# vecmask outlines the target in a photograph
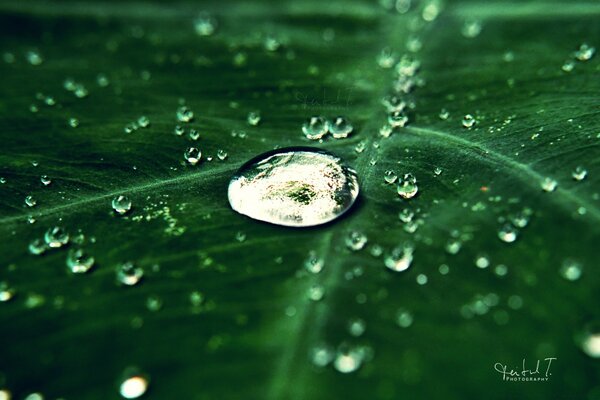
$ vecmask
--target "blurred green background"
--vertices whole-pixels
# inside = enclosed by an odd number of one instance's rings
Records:
[[[22,399],[36,392],[45,399],[118,399],[121,385],[134,370],[149,383],[144,399],[600,399],[600,277],[598,270],[600,227],[600,69],[598,56],[586,50],[600,45],[600,3],[588,1],[272,1],[154,2],[100,1],[0,1],[0,301],[0,399]],[[230,176],[247,160],[274,147],[312,145],[338,154],[357,170],[361,185],[360,200],[347,216],[322,227],[292,230],[251,220],[230,210],[225,193]],[[388,118],[380,99],[394,90],[395,66],[403,58],[421,63],[411,92],[401,96],[408,104],[409,124],[386,137],[379,133]],[[355,127],[350,138],[312,143],[302,135],[301,124],[312,115],[346,116]],[[555,356],[547,382],[506,382],[493,366],[497,363],[519,370],[523,359],[531,364]],[[63,227],[70,235],[69,245],[34,256],[27,247],[53,226]],[[387,170],[416,175],[420,191],[415,198],[403,201],[383,178]],[[414,244],[414,261],[407,271],[394,273],[383,262],[397,245]],[[96,260],[88,274],[72,274],[66,266],[68,251],[81,248]],[[142,280],[131,288],[117,284],[116,267],[129,260],[145,271]],[[110,202],[116,195],[128,195],[134,207],[126,216],[116,216]],[[365,234],[369,241],[363,250],[353,252],[344,242],[352,230]],[[192,167],[182,156],[189,145],[202,149],[203,161]],[[176,110],[184,105],[195,113],[192,122],[177,121]],[[506,225],[518,233],[512,244],[499,239]],[[322,271],[313,274],[304,266],[310,260],[324,263]],[[261,123],[249,126],[247,115],[258,110]],[[476,120],[470,129],[462,125],[466,113]],[[28,195],[37,203],[31,208],[24,203]],[[44,174],[52,180],[48,186],[39,181]],[[177,125],[184,127],[184,135],[173,134]]]

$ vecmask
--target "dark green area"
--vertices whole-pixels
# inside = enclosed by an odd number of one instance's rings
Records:
[[[151,377],[147,399],[600,399],[600,363],[582,351],[578,339],[587,324],[600,321],[600,277],[598,269],[600,228],[600,56],[576,64],[570,73],[560,69],[582,42],[600,48],[600,6],[594,2],[514,1],[447,1],[436,19],[426,23],[421,16],[427,2],[415,2],[410,12],[400,16],[374,1],[241,1],[223,2],[0,1],[0,177],[7,179],[0,187],[0,279],[16,290],[13,300],[0,303],[0,389],[7,388],[17,400],[37,390],[49,399],[116,399],[123,372],[132,365]],[[276,147],[315,145],[339,155],[357,170],[362,189],[358,205],[339,221],[312,229],[289,229],[251,221],[228,208],[226,188],[230,177],[246,160]],[[383,139],[377,131],[387,119],[379,100],[392,89],[393,73],[377,66],[376,57],[385,46],[401,56],[416,38],[423,46],[414,55],[421,63],[422,85],[407,97],[415,101],[408,126]],[[64,248],[33,257],[27,245],[55,224],[86,237],[83,247],[97,259],[93,271],[77,277],[66,270]],[[336,347],[343,342],[371,347],[374,356],[357,371],[344,376],[331,366],[316,368],[309,360],[310,351],[321,342]],[[316,114],[349,117],[356,128],[351,138],[314,143],[302,138],[301,123]],[[496,362],[515,367],[547,357],[556,357],[549,382],[504,382],[493,367]],[[388,169],[416,175],[420,194],[407,202],[382,178]],[[528,206],[534,213],[513,244],[497,239],[501,221]],[[394,273],[384,268],[383,257],[398,245],[414,243],[414,262],[406,272]],[[201,133],[197,143],[173,134],[180,98],[196,115],[190,126]],[[115,284],[115,265],[130,260],[145,269],[143,282],[126,288]],[[200,11],[212,12],[220,25],[212,37],[199,37],[192,22]],[[482,315],[465,316],[465,305],[492,293],[499,302]],[[558,271],[566,259],[576,259],[584,268],[579,281],[566,281]],[[343,242],[351,229],[365,233],[369,241],[364,251],[350,252]],[[133,209],[126,217],[115,216],[109,203],[119,193],[132,197]],[[397,214],[409,206],[423,221],[415,233],[407,233]],[[312,250],[325,261],[322,273],[310,275],[302,265]],[[203,151],[203,161],[194,167],[183,164],[183,151],[192,144]],[[67,77],[85,85],[90,94],[81,100],[62,87]],[[348,334],[348,321],[358,317],[366,322],[366,332],[357,339]],[[480,21],[483,31],[472,39],[460,34],[465,21]],[[410,310],[415,321],[403,329],[395,323],[398,309]],[[151,126],[126,134],[124,127],[145,114]],[[315,303],[306,294],[315,283],[325,287],[325,298]],[[546,176],[558,180],[556,192],[542,192],[540,183]],[[255,128],[246,123],[247,113],[259,109],[263,121]],[[36,48],[45,61],[31,66],[24,54]],[[588,170],[587,178],[577,183],[570,175],[579,164]],[[163,300],[163,309],[153,312],[145,304],[152,295]],[[468,131],[460,123],[466,113],[474,114],[478,123]],[[275,53],[264,49],[268,35],[283,43]],[[453,256],[444,247],[457,236],[463,247]],[[487,253],[492,265],[477,269],[474,259]],[[189,296],[196,290],[204,296],[203,305],[194,307]],[[383,247],[384,255],[376,258],[369,253],[375,243]],[[53,107],[36,98],[36,92],[57,100]],[[98,74],[105,74],[111,83],[105,88],[96,84]],[[23,205],[27,194],[38,200],[34,209]],[[229,152],[225,162],[215,159],[218,148]],[[522,308],[508,306],[515,295],[522,299]],[[233,65],[238,54],[246,55],[246,65]],[[54,182],[44,188],[39,176],[48,175]],[[506,265],[507,275],[495,274],[496,265]],[[443,107],[451,114],[447,121],[437,117]],[[425,286],[415,282],[420,273],[429,277]],[[72,116],[81,122],[76,129],[67,124]],[[437,271],[442,263],[451,269],[446,276]]]

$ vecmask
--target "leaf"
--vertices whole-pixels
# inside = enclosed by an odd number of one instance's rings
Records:
[[[0,117],[0,223],[0,279],[15,297],[0,304],[0,385],[18,399],[39,391],[45,398],[114,399],[129,367],[135,367],[149,379],[148,398],[258,398],[262,399],[401,398],[595,398],[600,371],[597,361],[582,351],[581,337],[599,320],[596,244],[600,235],[598,115],[598,57],[574,62],[572,72],[561,69],[581,44],[599,45],[598,8],[594,3],[528,2],[421,2],[402,15],[375,2],[237,2],[221,4],[106,2],[1,2],[0,23],[3,45]],[[230,210],[225,193],[230,176],[247,160],[274,147],[313,145],[337,154],[358,170],[362,194],[353,210],[336,222],[310,229],[290,229],[253,221]],[[377,56],[387,47],[397,56],[411,53],[421,64],[416,89],[404,98],[414,102],[409,124],[385,139],[378,132],[387,119],[380,99],[392,91],[394,72],[377,66]],[[54,226],[62,226],[71,234],[70,248],[83,248],[97,261],[88,275],[74,275],[65,268],[68,249],[53,249],[38,257],[28,253],[28,245]],[[351,138],[314,143],[304,139],[299,126],[311,115],[347,116],[356,127]],[[363,361],[357,371],[343,375],[331,364],[319,368],[310,360],[316,348],[361,348]],[[547,382],[506,382],[495,368],[496,362],[518,370],[554,356]],[[416,175],[420,193],[404,201],[383,178],[386,170]],[[384,267],[384,259],[396,246],[414,245],[414,261],[407,271],[396,273]],[[131,288],[116,284],[115,267],[130,260],[145,271],[141,282]],[[525,210],[532,210],[513,244],[499,240],[499,230]],[[214,35],[203,37],[194,33],[194,20],[201,11],[209,12],[219,24]],[[349,232],[356,230],[369,237],[366,248],[355,253],[344,245]],[[110,201],[120,194],[132,198],[133,208],[126,216],[115,216]],[[191,145],[201,148],[204,160],[194,167],[184,163],[183,152]],[[582,267],[581,279],[569,282],[559,272],[566,261]],[[176,121],[176,109],[184,103],[195,113],[192,123]],[[308,273],[303,264],[312,255],[323,260],[323,271]],[[83,99],[63,87],[69,78],[90,92]],[[127,134],[123,129],[145,115],[150,125]],[[245,119],[252,110],[263,116],[258,126],[249,126]],[[415,213],[413,226],[397,218],[405,208]],[[366,331],[355,337],[348,325],[358,319]],[[546,177],[559,183],[552,193],[541,190]],[[578,165],[589,172],[580,182],[571,177]],[[477,121],[469,130],[461,125],[466,113]],[[273,52],[264,47],[270,37],[282,44]],[[319,302],[309,299],[315,288],[325,294]],[[176,124],[186,127],[186,136],[173,135]],[[200,132],[198,142],[186,137],[190,128]],[[23,204],[29,194],[38,202],[32,209]],[[476,258],[489,259],[488,268],[477,268]],[[404,311],[412,323],[398,323],[398,313]],[[228,152],[224,162],[215,157],[219,148]],[[42,174],[52,178],[48,187],[39,182]],[[37,51],[44,62],[32,66]]]

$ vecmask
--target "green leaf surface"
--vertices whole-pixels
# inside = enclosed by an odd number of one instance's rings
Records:
[[[0,280],[15,296],[0,303],[0,386],[19,399],[37,391],[49,399],[116,399],[127,368],[135,367],[150,380],[145,399],[193,399],[600,399],[600,363],[581,348],[587,332],[600,322],[600,283],[597,246],[600,238],[600,66],[597,55],[584,62],[572,56],[582,43],[600,47],[600,5],[592,2],[417,1],[402,15],[375,1],[250,1],[220,2],[90,2],[0,1],[0,76],[0,268]],[[333,152],[355,168],[361,183],[361,196],[347,215],[325,226],[303,229],[284,228],[251,220],[232,211],[227,200],[228,179],[246,160],[276,147],[310,145]],[[416,88],[404,98],[413,102],[408,125],[383,138],[378,131],[388,120],[380,99],[393,90],[394,71],[377,66],[377,57],[385,47],[398,57],[408,53],[420,62]],[[346,116],[355,126],[351,137],[312,142],[303,137],[300,126],[311,115]],[[310,356],[324,345],[335,353],[340,345],[363,349],[364,359],[359,369],[344,375],[332,363],[318,368]],[[497,362],[521,371],[523,358],[531,369],[548,357],[555,357],[547,380],[539,382],[506,382],[494,367]],[[62,226],[70,233],[70,245],[35,256],[27,248],[53,226]],[[388,170],[417,176],[419,195],[405,201],[383,177]],[[408,271],[392,273],[383,263],[394,247],[413,244],[414,260]],[[80,247],[96,258],[88,274],[74,275],[66,267],[67,250]],[[145,270],[143,279],[132,288],[116,284],[115,267],[129,260]],[[505,244],[498,231],[526,208],[532,210],[527,226],[518,228],[517,241]],[[203,38],[194,32],[194,19],[202,12],[209,12],[219,24],[214,34]],[[134,208],[124,216],[115,215],[110,203],[117,194],[131,197]],[[344,244],[350,231],[364,232],[369,241],[363,250],[353,252]],[[569,262],[581,266],[582,276],[573,282],[561,276],[561,267]],[[189,145],[201,148],[204,160],[193,167],[182,156]],[[192,123],[177,122],[175,110],[184,103],[195,113]],[[85,87],[89,94],[81,99],[62,86],[68,78]],[[323,261],[323,271],[310,274],[303,265],[312,255]],[[126,134],[124,128],[146,115],[151,125]],[[405,209],[415,212],[415,224],[402,222],[397,215]],[[246,119],[250,111],[261,111],[259,126],[249,126]],[[404,311],[413,317],[409,327],[399,327],[398,313]],[[354,336],[348,326],[359,318],[365,332]],[[476,124],[467,130],[461,123],[466,113],[475,116]],[[546,177],[559,183],[553,192],[541,190]],[[581,182],[571,176],[579,165],[589,172]],[[26,54],[38,51],[44,62],[33,66]],[[282,44],[275,52],[264,48],[270,37]],[[473,37],[460,33],[470,26],[482,31]],[[310,300],[315,287],[324,291],[322,300]],[[490,259],[486,269],[475,266],[477,257]],[[187,129],[182,137],[172,133],[178,123]],[[186,136],[190,128],[200,132],[197,142]],[[215,156],[220,148],[229,154],[223,162]],[[25,206],[26,195],[38,201],[34,207]],[[47,187],[39,181],[43,174],[53,179]],[[148,304],[157,298],[162,305],[157,311]],[[573,59],[572,72],[561,68]]]

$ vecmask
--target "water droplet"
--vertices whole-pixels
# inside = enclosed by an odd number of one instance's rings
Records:
[[[453,255],[458,253],[461,249],[462,245],[461,241],[457,239],[452,239],[447,242],[445,248],[448,253]]]
[[[443,172],[441,168],[439,167],[435,167],[434,171],[433,171],[435,176],[438,176]]]
[[[561,276],[565,279],[570,281],[574,281],[578,280],[581,276],[582,272],[582,268],[581,264],[576,261],[571,259],[566,259],[562,264],[560,271]]]
[[[398,182],[397,188],[397,192],[399,196],[405,199],[410,199],[414,197],[418,192],[418,186],[416,182],[416,178],[411,174],[405,174],[403,178]]]
[[[135,399],[141,397],[147,391],[148,387],[148,379],[140,375],[130,375],[121,383],[120,387],[119,392],[122,397],[126,399]]]
[[[198,291],[192,291],[189,296],[190,304],[191,302],[192,307],[197,307],[201,306],[205,299],[204,295],[202,292]]]
[[[582,335],[580,344],[583,351],[589,356],[593,358],[600,358],[600,325],[598,322],[587,324]]]
[[[581,181],[587,177],[587,171],[584,167],[580,166],[577,166],[572,173],[572,175],[573,179],[577,181]]]
[[[408,117],[402,112],[397,111],[389,114],[388,115],[387,121],[389,125],[393,128],[400,127],[404,127],[408,122]]]
[[[478,21],[466,21],[463,26],[461,30],[462,35],[467,38],[473,38],[477,37],[480,33],[482,29],[482,24]]]
[[[72,249],[68,252],[66,262],[67,266],[72,273],[79,274],[88,272],[93,266],[95,261],[94,257],[88,254],[82,249]]]
[[[333,364],[336,370],[342,373],[350,373],[355,371],[361,367],[363,359],[363,352],[358,348],[352,347],[343,343],[337,350]]]
[[[392,170],[386,170],[384,174],[384,178],[385,182],[389,184],[393,184],[398,178],[397,174]]]
[[[217,23],[216,19],[208,14],[204,13],[194,20],[194,29],[197,34],[201,36],[209,36],[213,35],[216,30],[218,24]]]
[[[307,139],[314,140],[318,140],[322,138],[326,135],[329,129],[329,124],[325,118],[320,116],[316,116],[312,117],[302,125],[302,131]]]
[[[412,325],[413,321],[413,315],[407,310],[403,309],[399,309],[396,314],[396,322],[400,327],[405,328],[406,328]]]
[[[411,210],[407,208],[404,209],[400,211],[398,216],[401,221],[405,223],[411,222],[413,220],[414,216],[414,212]]]
[[[462,123],[463,127],[468,128],[470,128],[474,126],[476,122],[476,119],[470,114],[466,114],[463,118]]]
[[[558,185],[557,181],[551,178],[547,177],[542,180],[541,184],[540,184],[543,191],[548,192],[552,192],[556,189]]]
[[[185,132],[185,130],[182,126],[178,125],[176,125],[174,129],[174,134],[178,136],[182,136]]]
[[[572,72],[575,66],[575,62],[572,60],[566,60],[561,67],[562,70],[566,72]]]
[[[13,298],[15,293],[15,290],[9,286],[7,282],[1,281],[0,284],[0,302],[7,302]],[[1,396],[0,395],[0,400],[1,400]]]
[[[120,215],[123,215],[130,211],[132,207],[132,202],[130,198],[124,195],[119,195],[112,199],[112,207],[115,212]]]
[[[103,87],[107,87],[110,83],[110,82],[107,76],[103,74],[98,74],[96,78],[96,83],[97,81],[98,86]]]
[[[35,240],[31,241],[28,247],[29,252],[34,255],[40,255],[44,253],[48,248],[48,247],[45,242],[41,239],[33,239]]]
[[[194,114],[192,110],[191,110],[186,106],[181,106],[177,109],[176,114],[177,120],[181,122],[186,122],[184,123],[190,122],[194,118]]]
[[[479,254],[475,260],[475,265],[479,268],[483,269],[487,268],[490,264],[490,261],[487,255],[483,254]]]
[[[450,115],[449,111],[444,108],[442,108],[439,114],[439,118],[442,120],[446,120],[448,119]]]
[[[79,125],[80,124],[78,119],[76,118],[69,118],[68,123],[69,126],[73,128],[77,128]]]
[[[228,156],[228,154],[225,150],[219,149],[217,152],[217,157],[220,161],[224,161]]]
[[[148,117],[146,116],[140,116],[137,121],[137,125],[138,123],[139,127],[144,128],[148,127],[150,125],[150,121]]]
[[[385,48],[381,50],[381,51],[378,55],[376,60],[378,65],[382,68],[387,69],[391,68],[393,65],[395,61],[395,57],[393,51],[389,48]]]
[[[31,51],[27,51],[26,56],[27,62],[33,66],[37,66],[43,63],[44,59],[43,58],[39,52],[35,50],[29,50]]]
[[[367,236],[363,233],[356,231],[352,231],[346,236],[345,243],[348,248],[353,251],[358,251],[364,248],[367,242]]]
[[[198,148],[194,147],[188,147],[184,153],[184,157],[187,162],[192,165],[196,165],[200,160],[202,155],[200,150]]]
[[[146,306],[148,310],[154,312],[158,311],[162,308],[163,304],[163,302],[161,298],[157,296],[153,295],[150,295],[146,300]]]
[[[142,279],[143,275],[143,271],[140,267],[136,267],[132,262],[125,262],[117,266],[116,273],[117,282],[129,286],[133,286],[137,284]]]
[[[261,119],[261,117],[260,112],[256,111],[253,111],[248,113],[247,120],[248,124],[252,126],[256,126],[260,123]]]
[[[67,244],[69,240],[69,235],[62,227],[56,226],[49,229],[45,232],[44,239],[45,243],[51,248],[59,248]]]
[[[312,285],[308,290],[308,298],[313,301],[319,301],[324,298],[325,291],[324,287],[321,285]]]
[[[246,234],[242,231],[238,231],[236,234],[236,240],[239,242],[244,242],[246,239]]]
[[[266,37],[264,42],[264,46],[267,51],[273,52],[277,51],[281,47],[281,43],[278,39],[270,35]]]
[[[585,43],[583,43],[575,53],[575,57],[580,61],[587,61],[591,59],[594,56],[596,48],[592,47]]]
[[[46,175],[42,175],[40,178],[41,183],[45,186],[47,186],[51,184],[52,182],[52,180]]]
[[[311,349],[310,359],[314,365],[320,367],[324,367],[330,363],[333,359],[334,355],[333,349],[329,346],[325,345],[317,345]]]
[[[359,337],[360,336],[364,333],[366,329],[366,325],[365,321],[359,318],[354,318],[348,321],[348,330],[351,335],[355,337]]]
[[[420,61],[410,55],[406,54],[401,57],[395,68],[396,72],[399,76],[403,76],[407,77],[414,76],[420,67]]]
[[[523,228],[527,226],[528,225],[530,216],[532,211],[529,208],[525,208],[525,209],[517,213],[510,217],[510,219],[513,225],[518,228]]]
[[[33,207],[37,205],[37,199],[36,201],[34,197],[30,195],[25,197],[25,204],[29,207]]]
[[[304,261],[304,266],[309,272],[314,273],[318,273],[322,270],[324,265],[324,261],[322,258],[318,257],[316,253],[312,251],[309,254],[308,258]]]
[[[347,118],[341,116],[337,116],[339,117],[334,118],[332,122],[328,124],[328,128],[334,138],[339,139],[348,137],[353,130],[353,126]]]
[[[231,207],[236,211],[255,219],[279,225],[299,227],[319,225],[336,219],[350,208],[358,196],[359,188],[355,171],[348,167],[337,157],[325,151],[302,147],[281,149],[271,151],[254,158],[243,165],[231,179],[228,190],[228,196]]]
[[[512,225],[508,224],[506,224],[502,226],[498,232],[498,236],[503,242],[510,243],[514,242],[517,238],[518,234],[518,230]]]
[[[391,270],[396,272],[400,272],[404,271],[409,268],[413,260],[413,252],[414,250],[412,246],[407,245],[394,248],[390,254],[385,257],[384,262],[385,266]]]
[[[382,98],[382,103],[386,109],[388,113],[398,112],[402,112],[406,108],[406,104],[400,96],[394,95],[390,95]]]

